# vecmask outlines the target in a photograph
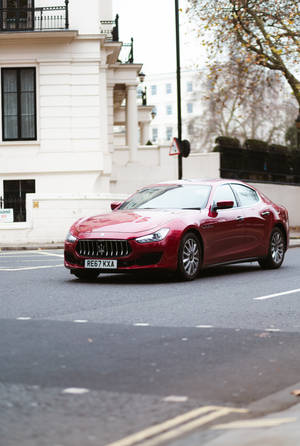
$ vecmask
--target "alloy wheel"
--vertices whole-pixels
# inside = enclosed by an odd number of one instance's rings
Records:
[[[273,232],[271,240],[271,253],[273,261],[276,265],[281,263],[284,256],[284,242],[281,231],[278,230]]]

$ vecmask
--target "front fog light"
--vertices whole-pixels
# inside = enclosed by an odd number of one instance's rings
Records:
[[[136,238],[136,241],[139,243],[148,243],[160,241],[164,239],[167,235],[169,232],[169,228],[164,228],[160,230],[148,235]]]
[[[70,243],[73,243],[77,241],[77,238],[74,236],[69,232],[66,237],[66,241]]]

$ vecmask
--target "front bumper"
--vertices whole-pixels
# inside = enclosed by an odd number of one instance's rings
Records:
[[[117,260],[118,264],[117,269],[111,269],[107,270],[103,269],[103,271],[114,272],[135,270],[158,269],[176,270],[177,266],[177,244],[171,235],[167,237],[167,238],[159,242],[148,243],[142,244],[135,241],[134,239],[128,240],[130,247],[130,251],[128,255],[122,256],[108,256],[102,257],[99,255],[95,256],[91,255],[83,255],[78,253],[78,247],[79,239],[75,243],[65,242],[64,255],[64,261],[65,267],[71,270],[84,270],[85,259],[94,259]]]

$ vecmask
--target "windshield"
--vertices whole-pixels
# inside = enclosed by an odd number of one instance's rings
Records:
[[[207,185],[161,185],[143,189],[137,192],[123,203],[118,209],[147,209],[198,209],[206,207],[211,187]]]

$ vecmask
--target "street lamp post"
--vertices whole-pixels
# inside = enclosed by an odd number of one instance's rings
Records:
[[[179,7],[178,0],[175,0],[175,18],[176,40],[176,50],[177,84],[177,118],[178,136],[178,140],[181,141],[182,139],[182,128],[181,105],[181,84],[180,61],[180,46],[179,23]],[[178,179],[182,179],[182,156],[180,153],[178,156]]]

